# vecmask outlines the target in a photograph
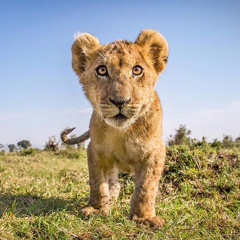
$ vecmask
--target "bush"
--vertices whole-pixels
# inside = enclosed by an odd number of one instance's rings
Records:
[[[32,155],[34,156],[35,154],[41,152],[41,150],[33,148],[29,148],[31,149],[24,149],[19,152],[19,155],[23,156]]]
[[[62,158],[75,159],[79,159],[86,158],[86,150],[82,150],[70,148],[62,150],[59,150],[61,151],[54,153],[57,155],[61,156]]]

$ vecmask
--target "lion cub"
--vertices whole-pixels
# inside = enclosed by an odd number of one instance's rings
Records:
[[[73,144],[83,141],[90,137],[91,141],[88,147],[88,161],[90,184],[90,196],[88,206],[81,210],[85,216],[99,212],[108,215],[111,200],[118,198],[120,187],[118,177],[119,171],[132,173],[135,184],[135,188],[131,202],[130,219],[148,225],[153,228],[161,228],[164,224],[164,220],[155,214],[155,201],[158,189],[159,180],[164,168],[165,158],[165,146],[162,139],[162,111],[159,98],[155,90],[155,86],[160,73],[165,69],[168,57],[168,45],[166,41],[158,32],[151,30],[143,30],[135,42],[118,41],[105,45],[100,45],[98,39],[87,33],[79,36],[75,41],[72,47],[72,66],[79,78],[86,96],[93,106],[93,112],[90,123],[90,130],[75,139],[68,139],[66,135],[74,129],[66,129],[61,136],[63,141],[69,144]]]

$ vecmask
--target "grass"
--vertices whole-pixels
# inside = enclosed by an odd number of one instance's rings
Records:
[[[168,148],[166,171],[160,183],[159,194],[156,204],[156,212],[166,220],[167,224],[162,230],[154,231],[145,226],[141,226],[128,220],[130,198],[134,187],[133,183],[130,177],[126,175],[121,175],[121,182],[122,186],[120,198],[112,208],[110,216],[94,216],[85,221],[78,210],[87,203],[89,191],[86,152],[64,151],[57,154],[50,152],[27,151],[16,154],[6,154],[0,155],[0,239],[120,239],[230,239],[240,239],[240,233],[240,201],[239,188],[240,180],[240,148],[227,149],[215,148],[206,145],[193,148],[185,146],[175,146]]]

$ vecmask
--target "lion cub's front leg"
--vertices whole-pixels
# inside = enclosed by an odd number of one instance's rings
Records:
[[[91,170],[92,173],[89,174],[90,180],[89,178],[90,186],[90,195],[88,205],[82,209],[81,210],[85,217],[88,217],[93,214],[98,214],[108,215],[110,210],[109,203],[110,197],[109,190],[109,186],[105,178],[102,170],[98,169],[98,172],[93,173]]]
[[[90,192],[90,196],[89,200],[88,205],[81,210],[85,217],[89,217],[91,214],[98,213],[108,215],[110,210],[110,205],[112,201],[118,198],[119,193],[120,189],[120,185],[118,181],[118,169],[114,167],[108,168],[103,164],[104,160],[99,157],[95,156],[91,153],[91,149],[88,149],[88,160],[89,174]]]
[[[158,187],[159,180],[163,171],[165,158],[164,154],[157,154],[150,159],[136,168],[135,185],[135,189],[132,197],[131,204],[130,219],[135,221],[149,226],[154,229],[158,229],[163,227],[165,223],[163,219],[155,214],[155,200],[157,195]]]

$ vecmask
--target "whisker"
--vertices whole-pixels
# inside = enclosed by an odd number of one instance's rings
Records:
[[[81,117],[85,116],[91,113],[92,113],[92,111],[88,111],[90,112],[87,112],[79,116]]]
[[[76,110],[71,110],[71,112],[76,112],[86,109],[90,108],[89,109],[91,108],[92,111],[92,107],[90,106],[85,106],[87,107],[80,108]]]
[[[105,59],[105,55],[98,51],[98,54],[104,59]]]

